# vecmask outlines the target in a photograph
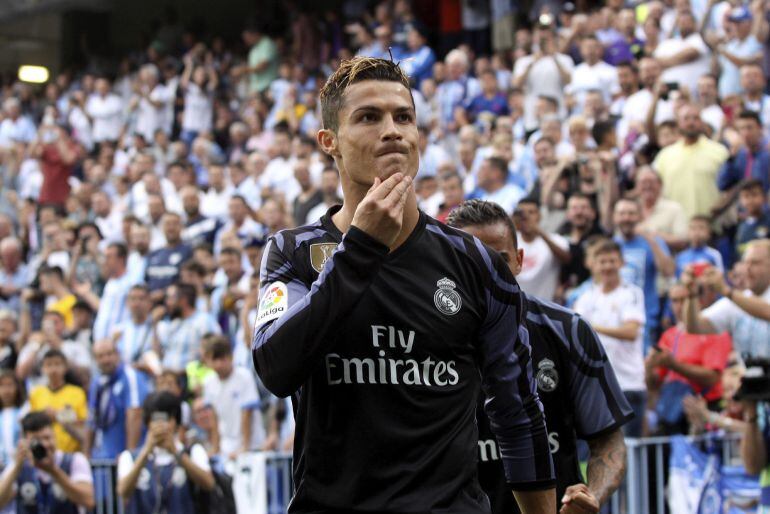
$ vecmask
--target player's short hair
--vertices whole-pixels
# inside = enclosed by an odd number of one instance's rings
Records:
[[[471,226],[487,226],[499,223],[503,223],[509,231],[514,249],[518,250],[516,229],[512,220],[501,206],[496,203],[477,199],[473,199],[465,201],[457,207],[451,211],[447,219],[447,223],[449,226],[461,229]]]
[[[118,242],[113,242],[108,245],[107,248],[113,248],[117,251],[117,256],[124,261],[127,260],[128,255],[128,251],[127,247],[124,243]]]
[[[411,93],[409,78],[404,73],[397,63],[387,59],[364,57],[356,57],[342,62],[339,67],[329,78],[319,93],[321,104],[322,119],[323,127],[336,132],[339,127],[339,112],[343,106],[344,94],[346,90],[350,85],[366,80],[391,81],[400,83]]]
[[[59,281],[64,281],[64,275],[61,267],[57,266],[52,266],[45,265],[41,266],[38,275],[48,275],[46,276],[55,275]]]
[[[197,293],[195,288],[192,284],[184,283],[177,283],[176,286],[178,295],[180,299],[183,298],[186,300],[188,306],[193,307],[196,305]]]
[[[764,195],[765,193],[764,186],[761,180],[752,178],[745,181],[740,187],[739,192],[750,191],[758,191]]]

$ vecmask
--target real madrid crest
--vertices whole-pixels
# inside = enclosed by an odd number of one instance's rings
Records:
[[[434,295],[434,302],[437,309],[444,314],[450,316],[456,314],[460,309],[462,305],[462,301],[460,296],[455,290],[456,284],[451,280],[445,277],[437,282],[438,289]]]
[[[309,248],[311,265],[316,272],[321,273],[325,264],[335,251],[338,245],[337,243],[318,243],[314,244],[311,244]]]
[[[556,388],[558,386],[559,376],[555,366],[554,362],[546,358],[540,361],[537,366],[538,370],[536,377],[537,386],[540,391],[547,392],[553,392]]]

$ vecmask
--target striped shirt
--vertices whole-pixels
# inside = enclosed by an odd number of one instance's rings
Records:
[[[113,334],[121,334],[117,342],[119,352],[125,365],[133,363],[139,359],[143,353],[151,349],[152,339],[152,327],[149,317],[143,323],[136,323],[131,319],[127,319],[115,327]]]
[[[18,442],[21,436],[21,431],[20,420],[30,408],[25,404],[20,407],[10,406],[0,410],[0,467],[4,468],[7,465],[14,459]]]
[[[99,306],[94,324],[93,333],[94,342],[110,336],[116,326],[123,321],[128,318],[129,314],[126,304],[127,295],[131,287],[136,284],[136,276],[125,272],[121,277],[109,279],[104,288],[100,301]]]
[[[182,372],[188,363],[200,358],[200,343],[203,336],[210,333],[221,334],[220,327],[209,313],[197,311],[188,318],[180,318],[169,320],[164,320],[158,323],[157,334],[163,353],[162,364],[164,368]]]

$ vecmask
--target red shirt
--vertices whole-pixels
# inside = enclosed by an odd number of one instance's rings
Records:
[[[664,332],[659,342],[659,346],[672,352],[676,361],[688,364],[696,365],[721,372],[725,369],[729,355],[732,350],[732,342],[730,336],[726,332],[721,334],[693,334],[685,333],[675,326]],[[676,380],[686,382],[698,393],[702,393],[704,388],[692,382],[683,376],[665,368],[658,368],[659,375],[666,381]],[[721,379],[703,395],[708,402],[720,399],[722,395]]]
[[[39,201],[42,204],[53,204],[63,206],[70,193],[69,178],[74,167],[74,163],[69,164],[64,162],[56,144],[47,144],[43,149],[42,155],[40,160],[43,177],[43,181],[40,192]],[[76,145],[72,144],[70,146],[71,151],[77,151]]]

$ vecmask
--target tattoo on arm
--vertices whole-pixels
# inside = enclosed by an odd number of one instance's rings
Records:
[[[620,485],[625,473],[626,463],[626,448],[621,429],[617,429],[609,433],[588,442],[591,454],[587,465],[588,485],[589,489],[596,498],[600,504],[604,504]]]

